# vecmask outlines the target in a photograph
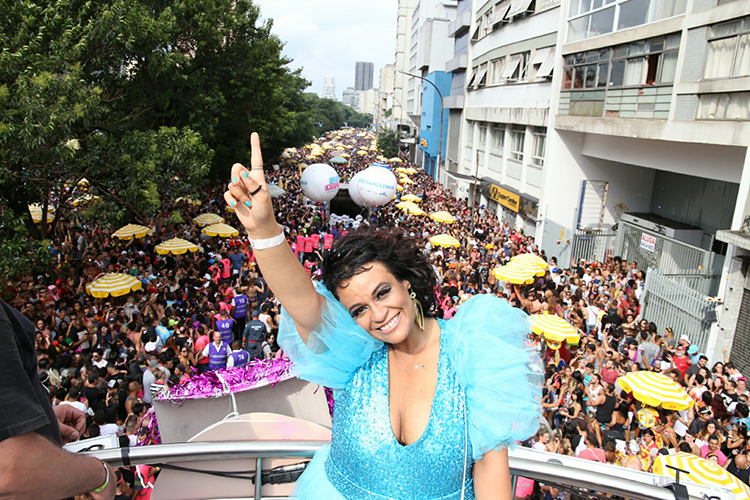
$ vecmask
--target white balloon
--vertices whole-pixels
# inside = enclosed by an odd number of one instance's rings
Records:
[[[371,206],[378,206],[383,205],[391,201],[397,190],[397,182],[396,178],[390,170],[382,167],[372,166],[359,173],[361,174],[358,185],[360,196],[366,205]]]
[[[306,196],[310,199],[316,202],[326,202],[332,199],[338,193],[340,184],[339,177],[335,170],[327,164],[318,163],[308,166],[303,172],[300,181],[301,188]]]
[[[357,216],[356,214],[355,220],[360,221],[361,221],[363,217],[361,216],[363,215],[358,214]]]
[[[361,177],[362,172],[359,172],[353,176],[349,183],[348,187],[349,195],[353,202],[359,206],[366,206],[364,201],[361,197],[359,193],[359,181]]]

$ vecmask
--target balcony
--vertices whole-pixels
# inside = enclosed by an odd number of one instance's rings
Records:
[[[444,105],[445,109],[463,109],[464,105],[464,100],[465,96],[463,94],[459,95],[454,95],[448,96],[444,98]]]
[[[456,20],[451,22],[449,26],[449,37],[459,37],[464,34],[468,31],[471,25],[471,9],[467,9],[462,12],[457,16]]]
[[[461,54],[456,56],[450,60],[446,62],[445,67],[445,72],[454,72],[460,70],[466,70],[468,63],[468,54]]]

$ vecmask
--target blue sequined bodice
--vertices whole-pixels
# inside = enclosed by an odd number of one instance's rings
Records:
[[[444,335],[441,334],[437,384],[428,424],[422,436],[413,444],[404,446],[399,443],[393,433],[390,420],[389,401],[388,347],[384,346],[356,371],[341,394],[336,398],[331,449],[325,467],[326,475],[334,487],[347,499],[460,499],[466,451],[471,458],[471,443],[466,442],[466,428],[463,392],[457,381],[457,375],[445,350]],[[474,498],[471,483],[470,457],[466,463],[466,499]]]

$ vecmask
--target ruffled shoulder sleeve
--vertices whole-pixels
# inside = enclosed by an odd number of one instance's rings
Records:
[[[541,389],[543,381],[542,365],[538,354],[527,346],[527,336],[531,330],[528,316],[518,309],[513,308],[508,302],[490,295],[479,295],[472,298],[460,307],[454,318],[445,322],[444,330],[450,357],[458,375],[458,379],[466,394],[469,433],[475,461],[481,459],[486,452],[514,446],[516,441],[525,440],[538,431],[541,412]]]
[[[307,343],[304,343],[298,333],[294,321],[282,307],[278,337],[278,343],[293,363],[292,371],[302,379],[334,389],[343,389],[353,372],[366,362],[383,344],[375,339],[354,321],[350,314],[325,286],[315,282],[316,291],[325,298],[320,324],[308,337]]]

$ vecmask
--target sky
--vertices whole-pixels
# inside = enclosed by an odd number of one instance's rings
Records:
[[[291,68],[303,68],[303,75],[312,85],[306,90],[322,95],[324,77],[329,74],[335,76],[336,96],[340,100],[344,89],[354,86],[355,62],[362,61],[374,63],[373,85],[378,88],[380,68],[395,61],[397,9],[398,0],[257,0],[263,19],[272,18],[274,23],[272,32],[285,42],[284,55],[292,59]]]

